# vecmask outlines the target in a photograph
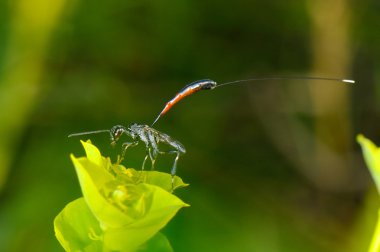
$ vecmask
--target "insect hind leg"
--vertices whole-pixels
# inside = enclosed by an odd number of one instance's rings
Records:
[[[176,155],[176,158],[175,158],[171,172],[172,178],[172,186],[174,182],[174,177],[176,173],[178,160],[180,155],[180,152],[179,151],[175,151]]]
[[[177,165],[179,158],[179,157],[181,153],[179,150],[171,150],[173,151],[163,152],[158,152],[161,154],[176,154],[176,157],[175,157],[173,165],[171,171],[171,188],[172,186],[171,190],[173,193],[174,188],[174,179],[177,169]]]

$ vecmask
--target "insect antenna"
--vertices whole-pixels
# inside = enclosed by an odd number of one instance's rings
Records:
[[[242,83],[247,82],[257,81],[274,80],[316,80],[331,81],[349,83],[355,83],[355,81],[350,79],[329,78],[321,77],[260,77],[259,78],[255,78],[245,79],[228,82],[222,83],[217,85],[215,88],[227,85]]]
[[[94,131],[90,131],[86,132],[75,133],[68,135],[69,138],[72,137],[84,135],[97,134],[99,133],[110,132],[110,130],[98,130]]]

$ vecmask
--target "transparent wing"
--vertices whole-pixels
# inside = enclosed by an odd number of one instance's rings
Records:
[[[169,145],[177,149],[181,152],[185,153],[186,151],[184,146],[178,141],[166,134],[155,129],[151,128],[150,129],[155,136],[158,141],[156,142],[161,142]]]

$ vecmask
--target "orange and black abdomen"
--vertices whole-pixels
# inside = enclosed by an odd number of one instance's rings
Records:
[[[214,81],[207,79],[203,80],[201,80],[191,83],[187,85],[174,96],[170,101],[166,103],[165,107],[155,120],[152,125],[163,115],[169,111],[173,106],[185,97],[197,92],[201,90],[210,90],[216,87],[217,83]]]
[[[170,110],[172,106],[173,106],[185,97],[197,92],[201,90],[208,90],[212,89],[216,87],[216,82],[206,79],[207,80],[202,80],[194,82],[186,86],[171,100],[167,103],[164,109],[161,113],[161,115],[163,115],[168,111]]]

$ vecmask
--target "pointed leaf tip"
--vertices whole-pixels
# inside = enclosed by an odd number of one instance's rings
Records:
[[[102,158],[101,154],[99,150],[96,146],[92,144],[90,140],[89,140],[85,142],[81,140],[81,142],[85,150],[88,160],[100,166],[102,165]]]
[[[361,145],[364,158],[366,164],[368,168],[377,187],[379,194],[380,192],[380,149],[370,140],[363,135],[358,133],[357,138],[357,142]]]

